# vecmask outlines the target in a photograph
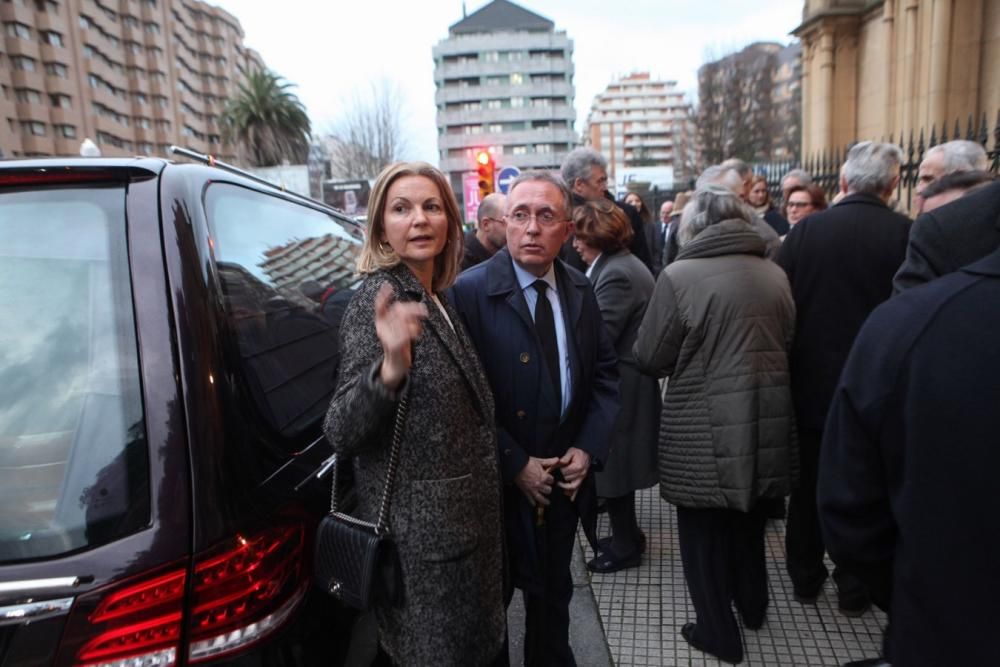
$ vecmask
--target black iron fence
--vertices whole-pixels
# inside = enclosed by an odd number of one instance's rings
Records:
[[[893,141],[903,149],[904,157],[897,194],[897,198],[905,208],[912,211],[912,200],[917,181],[919,165],[926,150],[936,145],[957,139],[965,139],[979,142],[987,152],[989,168],[992,173],[1000,175],[1000,110],[998,110],[995,125],[990,130],[985,111],[977,127],[972,115],[969,115],[964,134],[960,122],[957,118],[949,135],[947,123],[942,124],[940,131],[933,125],[927,133],[923,128],[918,133],[910,132],[909,137],[889,137],[889,141]],[[825,191],[829,200],[838,192],[840,170],[850,145],[829,152],[825,151],[808,156],[803,160],[791,160],[753,165],[755,172],[764,176],[767,180],[772,201],[781,202],[781,178],[790,170],[800,168],[808,172],[815,183]],[[992,137],[992,148],[988,145]]]

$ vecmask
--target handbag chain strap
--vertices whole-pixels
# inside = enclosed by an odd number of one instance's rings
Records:
[[[377,534],[382,534],[388,530],[387,524],[391,501],[391,494],[398,465],[401,443],[407,410],[409,391],[409,387],[412,382],[412,378],[407,378],[406,383],[399,398],[395,417],[385,483],[381,500],[375,529]],[[335,455],[332,474],[330,515],[336,514],[338,509],[338,489],[340,455]],[[347,515],[341,515],[348,519],[363,525],[371,525],[366,522]]]

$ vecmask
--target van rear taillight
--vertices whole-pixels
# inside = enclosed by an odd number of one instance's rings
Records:
[[[205,558],[199,558],[194,566],[189,632],[190,641],[189,658],[191,662],[199,662],[238,651],[266,637],[287,619],[304,597],[307,579],[304,572],[305,532],[301,525],[287,525],[269,528],[252,536],[237,537],[233,545]]]
[[[103,595],[87,616],[86,640],[76,653],[74,664],[97,667],[113,667],[139,665],[146,667],[168,667],[175,664],[183,623],[184,596],[187,573],[186,568],[174,568],[165,573],[135,579]],[[88,608],[91,596],[87,596],[78,603],[77,609]]]
[[[47,168],[28,171],[0,171],[0,187],[16,187],[54,185],[118,180],[114,171],[108,170],[56,168]]]
[[[235,538],[195,558],[191,571],[181,564],[132,579],[112,589],[88,594],[78,599],[69,619],[63,645],[63,664],[85,667],[173,667],[183,652],[191,664],[239,653],[269,636],[286,622],[305,597],[308,579],[304,560],[306,532],[303,525],[281,524]]]

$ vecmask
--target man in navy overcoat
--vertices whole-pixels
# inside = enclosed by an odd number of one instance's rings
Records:
[[[619,408],[615,349],[606,333],[592,288],[585,276],[556,258],[571,229],[570,194],[559,178],[544,172],[527,172],[514,181],[507,195],[507,247],[485,262],[462,273],[450,294],[477,348],[495,397],[500,464],[504,483],[505,525],[513,585],[524,590],[526,615],[525,665],[576,665],[568,643],[569,605],[573,590],[569,564],[577,533],[577,512],[571,499],[592,492],[592,469],[600,469],[607,457],[609,437]]]

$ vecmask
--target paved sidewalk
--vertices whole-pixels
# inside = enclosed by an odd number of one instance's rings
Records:
[[[685,584],[676,532],[676,513],[674,507],[661,499],[657,487],[637,494],[638,521],[648,538],[647,552],[641,566],[612,574],[592,575],[591,584],[615,665],[727,665],[690,647],[680,635],[680,626],[695,619]],[[766,538],[770,602],[764,627],[755,632],[743,630],[746,648],[744,665],[768,666],[840,665],[844,662],[878,656],[885,616],[881,612],[871,611],[856,619],[847,618],[837,611],[835,587],[829,579],[816,606],[799,605],[792,598],[792,586],[785,571],[784,554],[784,521],[768,521]],[[604,536],[608,531],[606,516],[602,516],[598,533]],[[585,558],[593,557],[588,546],[584,546]],[[577,657],[581,667],[588,665]]]

